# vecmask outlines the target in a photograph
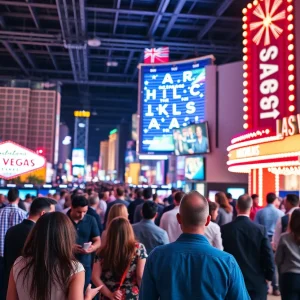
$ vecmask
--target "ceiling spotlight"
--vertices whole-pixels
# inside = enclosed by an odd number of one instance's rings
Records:
[[[90,40],[89,38],[87,42],[90,47],[99,47],[101,44],[101,40],[99,38],[95,37],[91,39]]]
[[[106,64],[107,67],[117,67],[118,66],[118,62],[114,61],[108,61]]]

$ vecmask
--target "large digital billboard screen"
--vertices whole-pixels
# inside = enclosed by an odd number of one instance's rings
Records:
[[[141,65],[140,70],[140,79],[139,83],[140,91],[140,104],[139,108],[140,120],[140,127],[139,152],[150,154],[169,154],[174,152],[174,145],[172,136],[173,129],[183,127],[195,122],[197,123],[205,120],[205,105],[206,99],[205,95],[206,85],[206,73],[205,66],[213,64],[213,56],[195,59],[189,61],[175,62],[159,65]]]

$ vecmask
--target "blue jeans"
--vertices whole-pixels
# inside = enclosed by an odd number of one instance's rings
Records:
[[[84,266],[85,270],[85,280],[84,291],[85,291],[87,287],[90,283],[91,282],[92,268],[90,267]]]

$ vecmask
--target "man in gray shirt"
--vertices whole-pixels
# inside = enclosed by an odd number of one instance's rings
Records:
[[[166,231],[155,225],[154,221],[157,216],[158,209],[157,204],[152,201],[146,201],[142,207],[142,212],[143,218],[140,222],[133,225],[133,229],[136,237],[138,241],[144,244],[148,254],[155,248],[158,246],[167,244],[169,243],[169,239]]]

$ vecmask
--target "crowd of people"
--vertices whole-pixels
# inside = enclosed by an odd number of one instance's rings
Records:
[[[207,299],[258,300],[267,299],[268,289],[276,296],[281,295],[283,300],[300,299],[300,220],[299,197],[294,194],[288,194],[282,204],[274,193],[269,193],[266,198],[266,207],[260,207],[258,195],[241,195],[236,201],[231,195],[219,192],[211,202],[195,191],[186,194],[174,189],[169,197],[163,201],[153,194],[151,188],[136,189],[130,194],[121,186],[116,186],[114,192],[98,187],[85,190],[63,191],[58,195],[33,198],[29,196],[21,202],[17,188],[10,189],[6,198],[0,194],[0,299],[17,300],[61,300],[118,299]]]

